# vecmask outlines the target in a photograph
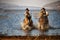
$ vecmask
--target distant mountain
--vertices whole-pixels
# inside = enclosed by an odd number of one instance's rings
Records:
[[[22,6],[11,4],[4,3],[0,3],[0,8],[12,10],[23,10],[27,8],[28,8],[32,10],[40,10],[40,8],[38,7],[26,6]]]
[[[60,10],[60,1],[56,1],[58,2],[55,2],[44,5],[45,8],[49,9]]]

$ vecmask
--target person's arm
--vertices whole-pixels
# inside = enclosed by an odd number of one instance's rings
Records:
[[[24,15],[26,16],[27,14],[25,11]]]
[[[28,19],[24,20],[26,21],[26,25],[29,24],[29,20]]]
[[[50,13],[46,12],[46,16],[49,16],[49,14]]]
[[[40,17],[43,16],[43,13],[40,13]]]

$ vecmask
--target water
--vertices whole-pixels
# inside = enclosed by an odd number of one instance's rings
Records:
[[[24,12],[26,11],[22,10],[17,10],[19,11],[15,10],[17,11],[11,10],[13,11],[6,11],[0,12],[0,34],[2,34],[8,36],[14,36],[12,35],[21,36],[19,35],[24,36],[25,34],[23,30],[21,30],[21,22],[23,22],[24,16]],[[60,28],[60,11],[57,11],[52,10],[48,11],[49,13],[48,20],[49,18],[49,25],[54,28],[56,29],[50,29],[46,32],[43,34],[47,35],[60,35],[60,30],[59,32]],[[36,27],[37,27],[38,17],[38,15],[40,10],[31,10],[30,13],[31,13],[33,22]],[[35,30],[33,30],[29,33],[33,36],[35,36],[36,34],[36,36],[43,33],[40,32],[40,31],[33,29]]]

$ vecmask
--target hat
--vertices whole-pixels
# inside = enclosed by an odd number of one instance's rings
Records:
[[[25,9],[29,11],[29,9],[27,8]]]
[[[41,9],[45,10],[45,8],[40,9],[43,10]]]

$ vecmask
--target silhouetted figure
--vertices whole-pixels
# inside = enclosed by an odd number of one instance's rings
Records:
[[[40,13],[39,17],[40,16],[39,21],[39,25],[38,29],[40,26],[40,29],[44,30],[45,28],[45,31],[48,27],[48,15],[50,14],[47,13],[45,8],[42,8],[40,12]]]
[[[29,35],[29,32],[32,30],[33,26],[33,22],[31,18],[31,16],[29,12],[29,10],[30,9],[26,8],[25,13],[25,17],[23,21],[22,28],[26,33],[26,35]]]
[[[29,21],[29,25],[31,25],[32,21],[31,16],[29,12],[29,10],[30,9],[26,8],[25,13],[25,17],[27,17]]]

